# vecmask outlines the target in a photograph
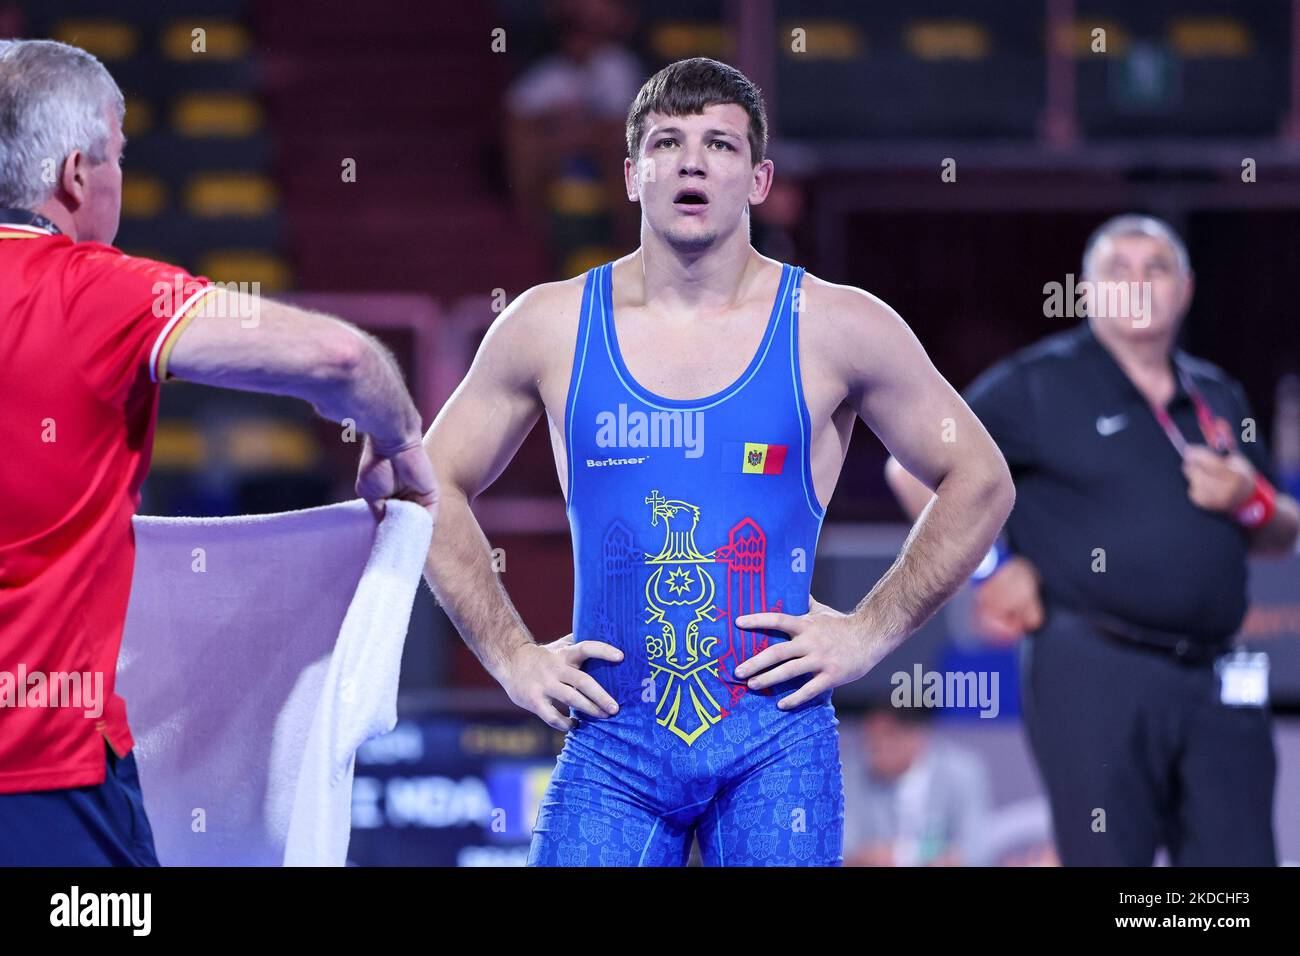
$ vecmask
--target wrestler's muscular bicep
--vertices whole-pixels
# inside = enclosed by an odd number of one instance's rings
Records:
[[[845,348],[839,349],[850,404],[903,467],[932,490],[960,464],[987,463],[990,472],[1005,467],[993,441],[957,391],[937,371],[914,333],[894,310],[868,293],[845,287],[834,287],[829,311]]]
[[[494,482],[508,464],[544,410],[538,384],[540,355],[536,341],[529,341],[536,328],[529,313],[531,291],[519,297],[490,326],[464,379],[437,415],[423,441],[444,489],[462,492],[469,502]]]

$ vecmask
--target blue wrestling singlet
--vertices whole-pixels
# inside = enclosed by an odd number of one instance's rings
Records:
[[[611,263],[588,272],[565,418],[570,521],[575,563],[574,639],[605,641],[625,652],[620,663],[589,660],[584,667],[620,705],[617,715],[593,719],[577,711],[538,814],[528,861],[530,865],[684,865],[696,834],[705,865],[837,865],[842,862],[843,796],[835,716],[828,692],[789,713],[776,705],[809,677],[753,692],[732,675],[736,666],[785,634],[736,628],[734,618],[753,612],[806,613],[815,551],[824,512],[815,497],[810,460],[811,429],[798,364],[796,307],[802,269],[786,265],[761,344],[745,372],[727,388],[702,399],[677,401],[653,394],[632,378],[619,351],[612,314]]]

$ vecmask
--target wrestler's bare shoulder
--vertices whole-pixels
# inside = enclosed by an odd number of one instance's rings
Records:
[[[580,315],[585,276],[581,275],[570,279],[538,284],[517,295],[493,322],[484,341],[484,346],[516,365],[538,370],[558,358],[553,353],[568,351],[571,358]]]
[[[585,282],[585,274],[568,279],[537,284],[515,297],[494,321],[483,341],[478,360],[498,369],[497,378],[540,396],[548,407],[558,402],[561,406],[574,356]]]
[[[914,340],[911,330],[893,308],[873,294],[855,286],[833,283],[806,272],[801,287],[800,348],[806,364],[813,361],[823,370],[839,372],[848,382],[870,376],[873,368],[910,346]]]

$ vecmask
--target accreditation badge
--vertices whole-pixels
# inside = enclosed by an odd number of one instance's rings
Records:
[[[1268,684],[1269,666],[1268,655],[1263,652],[1250,652],[1239,650],[1218,658],[1215,662],[1215,668],[1219,683],[1220,700],[1225,705],[1239,707],[1262,707],[1268,704]]]

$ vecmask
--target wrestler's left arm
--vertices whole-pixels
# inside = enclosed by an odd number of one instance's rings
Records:
[[[1002,453],[964,401],[934,367],[914,334],[892,308],[862,290],[812,280],[805,283],[801,317],[801,366],[836,378],[859,416],[906,469],[936,493],[915,524],[896,561],[859,605],[846,615],[810,599],[808,615],[762,613],[740,616],[738,626],[779,629],[792,639],[775,643],[736,669],[736,675],[758,690],[808,673],[815,676],[778,703],[784,710],[799,705],[828,689],[860,678],[924,622],[960,587],[987,552],[1011,510],[1016,493]]]

